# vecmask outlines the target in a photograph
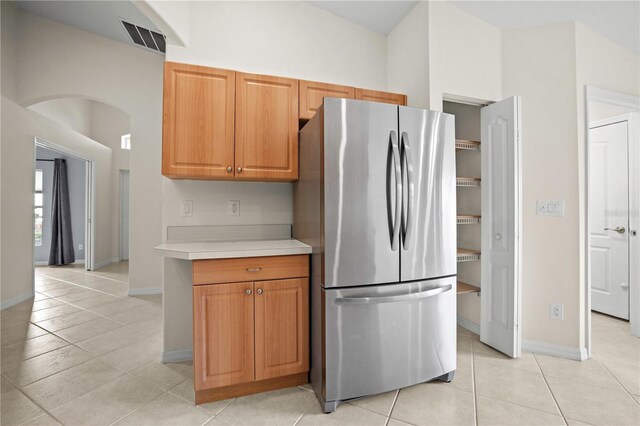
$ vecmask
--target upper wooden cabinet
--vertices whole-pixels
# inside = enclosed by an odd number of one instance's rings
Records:
[[[299,119],[311,119],[315,114],[317,110],[323,102],[324,97],[355,99],[355,88],[351,87],[301,80],[300,79],[299,114]]]
[[[356,99],[406,105],[406,96],[330,84],[263,75],[250,74],[194,65],[166,62],[164,79],[162,175],[177,179],[247,180],[260,181],[294,181],[298,179],[298,141],[299,119],[311,119],[325,97]]]
[[[162,171],[163,175],[174,178],[215,179],[232,177],[234,164],[234,137],[235,85],[236,73],[232,71],[191,65],[166,62],[164,78],[163,153]]]
[[[236,179],[257,180],[276,180],[289,181],[298,179],[298,80],[270,76],[241,73],[236,73]]]
[[[378,102],[387,103],[406,106],[407,102],[407,95],[363,89],[358,88],[356,91],[356,100],[362,100]]]

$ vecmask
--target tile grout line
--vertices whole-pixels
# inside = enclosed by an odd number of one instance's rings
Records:
[[[397,389],[393,401],[389,410],[385,424],[385,426],[387,426],[388,425],[391,418],[392,413],[396,403],[399,396],[400,389]]]
[[[559,412],[566,426],[568,424],[567,420],[562,410],[559,405],[553,392],[551,389],[546,376],[536,357],[535,353],[532,353],[534,359],[536,363],[542,374],[543,379],[546,385],[548,390],[552,397],[555,405]]]
[[[471,343],[472,361],[471,370],[472,368],[472,384],[473,386],[472,391],[474,398],[474,417],[475,425],[478,426],[478,420],[477,399],[476,378],[475,374],[476,374],[475,370],[476,370],[475,366],[476,358],[475,347],[475,343],[472,339]]]
[[[4,378],[14,385],[15,389],[19,392],[40,409],[44,413],[41,413],[21,423],[22,424],[26,423],[43,415],[46,414],[62,425],[63,423],[57,418],[48,410],[41,406],[38,402],[34,400],[27,394],[17,384],[13,382],[3,375]]]
[[[592,359],[602,365],[607,371],[616,381],[622,388],[631,398],[634,401],[639,405],[640,405],[640,401],[637,400],[629,391],[620,381],[610,370],[605,363],[597,359],[593,358]]]

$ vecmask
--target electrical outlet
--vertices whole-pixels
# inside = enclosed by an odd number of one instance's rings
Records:
[[[228,204],[228,215],[231,216],[240,216],[240,201],[238,200],[230,200]]]
[[[83,250],[83,244],[79,244],[78,247],[79,250]]]
[[[556,320],[564,320],[564,308],[563,304],[553,303],[550,306],[550,318]]]
[[[181,214],[182,217],[192,217],[193,215],[193,201],[191,200],[184,200],[180,203],[182,203],[182,207]]]

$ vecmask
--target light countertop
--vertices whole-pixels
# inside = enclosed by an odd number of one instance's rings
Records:
[[[310,254],[312,250],[311,246],[294,239],[278,239],[276,240],[259,240],[192,242],[170,242],[164,243],[154,248],[155,253],[167,257],[189,260],[234,258],[268,256],[274,256],[304,254]]]

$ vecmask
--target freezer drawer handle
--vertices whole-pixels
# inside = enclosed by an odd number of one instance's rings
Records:
[[[434,288],[420,292],[393,296],[371,297],[353,297],[336,298],[335,304],[376,304],[397,302],[404,301],[416,300],[434,296],[444,293],[453,289],[451,284],[445,286]]]

